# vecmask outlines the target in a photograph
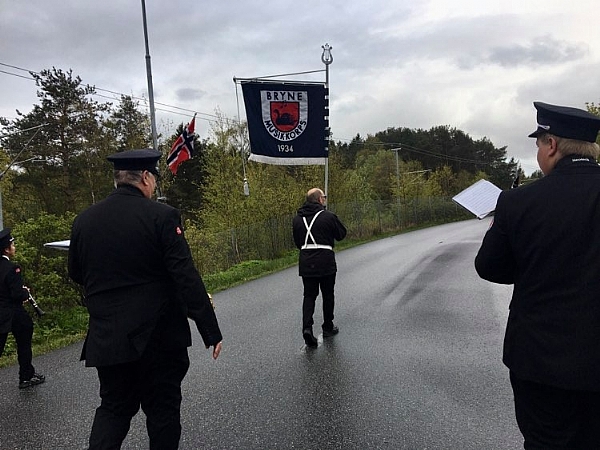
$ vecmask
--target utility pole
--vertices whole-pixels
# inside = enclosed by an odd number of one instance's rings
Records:
[[[392,148],[391,151],[395,152],[396,167],[397,189],[396,197],[397,209],[397,219],[398,225],[400,224],[401,216],[400,212],[401,208],[400,201],[400,184],[399,161],[399,151],[401,150],[401,146],[397,148]]]
[[[145,44],[145,48],[146,54],[145,54],[147,78],[149,102],[150,107],[151,123],[153,146],[154,150],[158,150],[157,139],[157,134],[155,112],[151,66],[151,59],[149,49],[149,42],[148,38],[146,14],[145,0],[141,0],[142,5],[143,25]]]
[[[153,149],[158,151],[157,134],[153,88],[151,65],[151,59],[149,49],[146,14],[145,0],[141,0],[142,6],[143,25],[145,44],[146,56],[145,54],[149,102],[150,109]],[[160,184],[162,183],[158,179],[156,183],[157,195],[157,201],[166,202],[167,198],[163,196]]]
[[[395,148],[389,149],[394,152],[395,152],[396,168],[397,188],[398,194],[400,191],[400,183],[399,164],[399,151],[401,151],[401,147],[397,147],[399,148]]]

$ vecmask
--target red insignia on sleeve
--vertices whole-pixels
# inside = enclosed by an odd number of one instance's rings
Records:
[[[178,226],[176,229],[176,233],[179,235],[183,234],[182,233],[182,231],[180,227]]]

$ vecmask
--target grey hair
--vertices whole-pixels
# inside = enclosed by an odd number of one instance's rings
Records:
[[[114,183],[115,187],[122,185],[135,185],[141,183],[142,179],[143,171],[141,170],[136,171],[124,170],[114,170]]]
[[[591,157],[597,159],[600,154],[600,148],[597,143],[559,137],[548,133],[540,136],[539,137],[542,142],[547,143],[550,137],[554,138],[556,140],[558,152],[563,156],[570,155],[579,155]]]

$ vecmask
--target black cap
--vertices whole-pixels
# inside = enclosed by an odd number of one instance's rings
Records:
[[[3,250],[9,247],[11,243],[15,240],[14,239],[11,235],[11,230],[10,228],[6,228],[0,231],[0,250]]]
[[[108,160],[113,163],[115,170],[130,170],[134,171],[141,170],[146,170],[158,176],[159,172],[157,166],[158,161],[162,155],[161,152],[148,148],[149,149],[129,150],[114,154],[107,157]]]
[[[591,142],[595,142],[600,128],[600,117],[583,110],[571,107],[559,106],[538,102],[533,102],[534,106],[537,110],[537,120],[538,126],[537,130],[528,136],[536,138],[542,134],[549,133],[559,137]]]

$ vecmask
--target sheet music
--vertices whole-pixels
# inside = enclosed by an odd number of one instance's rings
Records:
[[[494,212],[498,198],[502,190],[487,180],[481,179],[452,198],[456,202],[474,214],[477,218],[482,219],[490,214]]]
[[[62,250],[68,250],[70,245],[70,240],[62,240],[64,241],[59,241],[46,243],[45,242],[44,247]]]

